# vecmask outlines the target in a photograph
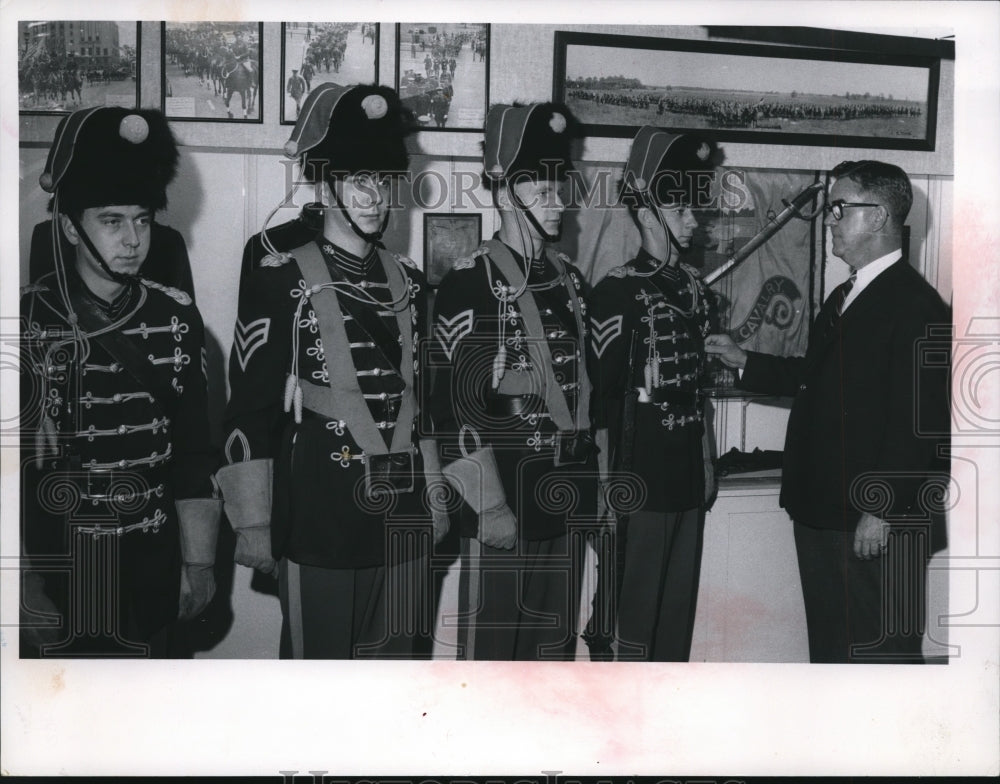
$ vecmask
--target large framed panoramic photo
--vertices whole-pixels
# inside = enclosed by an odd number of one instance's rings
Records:
[[[587,135],[629,137],[642,125],[653,124],[679,131],[696,130],[717,140],[748,142],[930,151],[934,149],[940,57],[897,51],[870,51],[735,43],[556,31],[553,99],[565,102],[581,122]]]

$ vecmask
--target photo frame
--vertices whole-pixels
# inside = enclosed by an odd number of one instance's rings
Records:
[[[659,125],[678,132],[695,131],[717,141],[933,151],[935,146],[940,57],[921,48],[916,55],[900,44],[876,50],[819,48],[555,31],[553,99],[565,102],[581,122],[586,136],[632,137],[643,124]]]
[[[380,25],[374,22],[341,23],[281,22],[281,125],[295,124],[298,110],[313,87],[319,84],[332,81],[343,85],[376,83],[379,77]]]
[[[169,120],[195,120],[209,122],[261,123],[264,94],[263,63],[263,22],[161,22],[161,91],[162,109]]]
[[[139,22],[90,21],[85,20],[50,20],[46,21],[18,21],[18,107],[21,114],[36,115],[60,115],[95,106],[119,106],[133,109],[140,105],[139,91],[141,82],[141,26]]]
[[[482,132],[489,103],[489,63],[490,25],[483,23],[396,23],[396,73],[395,86],[404,104],[414,112],[420,131],[459,131]]]
[[[482,241],[482,215],[478,213],[465,214],[447,213],[425,213],[423,218],[424,240],[424,269],[429,286],[436,287],[457,260],[472,253]]]

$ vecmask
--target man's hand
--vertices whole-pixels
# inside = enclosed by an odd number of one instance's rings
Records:
[[[730,368],[742,369],[746,366],[747,354],[729,335],[721,334],[714,334],[706,337],[704,346],[706,353],[719,356],[723,363]]]
[[[866,560],[881,557],[888,546],[889,524],[884,521],[869,514],[863,513],[855,531],[854,544],[854,552],[859,559]]]
[[[479,517],[479,534],[478,538],[482,543],[495,548],[508,550],[513,548],[516,542],[517,534],[517,521],[510,507],[505,503],[498,507],[483,511]]]
[[[266,574],[276,577],[278,573],[278,566],[271,554],[270,526],[235,528],[236,538],[236,545],[234,555],[235,562],[242,565],[251,567]]]
[[[214,596],[216,589],[213,566],[209,565],[192,565],[184,564],[182,568],[178,619],[183,620],[189,620],[198,616],[208,605]]]

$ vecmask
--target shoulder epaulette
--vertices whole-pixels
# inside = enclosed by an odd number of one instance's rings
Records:
[[[402,254],[394,252],[391,252],[392,257],[398,262],[405,266],[415,270],[419,268],[413,260],[406,256]]]
[[[192,298],[185,292],[174,287],[164,285],[157,282],[146,279],[140,279],[141,283],[148,288],[159,290],[167,295],[182,305],[186,306],[192,304]]]
[[[289,253],[283,252],[284,253],[272,254],[267,254],[260,260],[259,265],[262,267],[267,267],[271,268],[280,267],[286,265],[295,258]]]
[[[480,258],[488,253],[488,248],[485,244],[477,248],[473,253],[466,257],[461,258],[455,261],[453,265],[453,269],[458,270],[471,268],[475,265],[476,259]]]

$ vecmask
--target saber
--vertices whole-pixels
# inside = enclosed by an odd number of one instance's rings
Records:
[[[725,263],[702,278],[703,284],[709,286],[747,258],[766,242],[794,217],[798,217],[804,220],[813,220],[822,210],[822,200],[816,210],[808,215],[802,215],[802,209],[811,202],[816,195],[823,193],[825,186],[821,181],[809,186],[794,197],[791,203],[783,200],[784,209],[742,247],[731,256]]]

